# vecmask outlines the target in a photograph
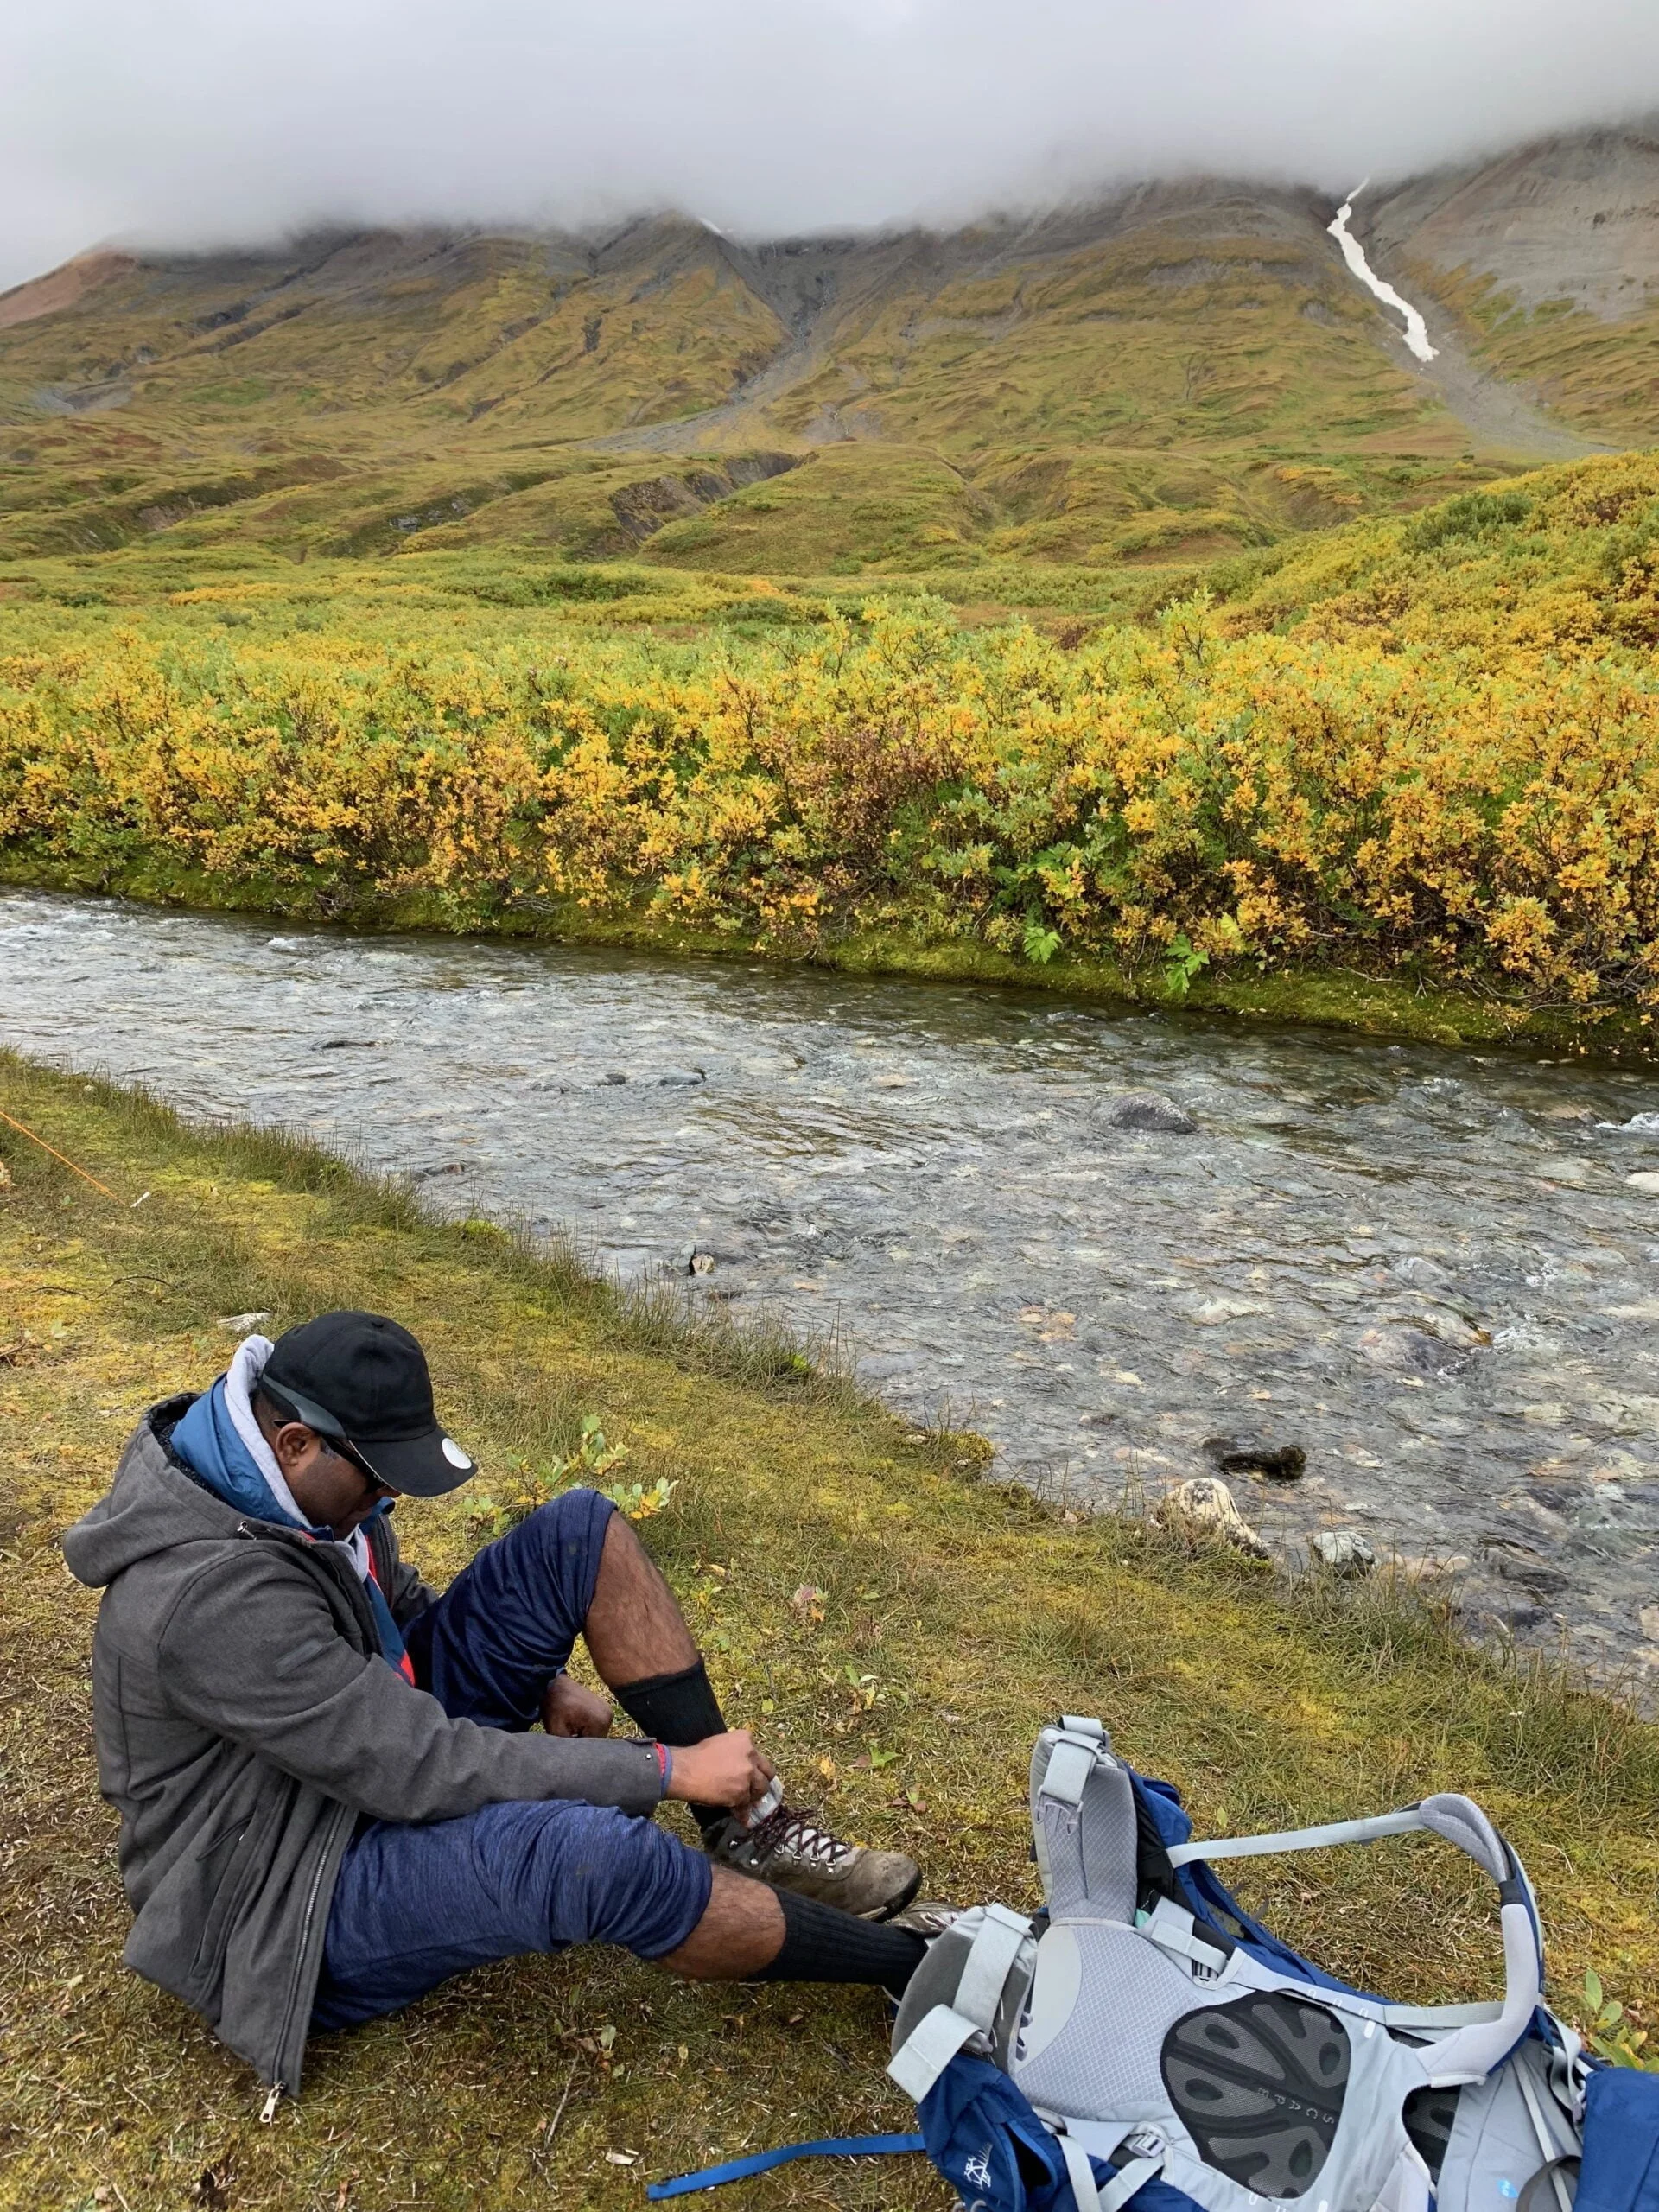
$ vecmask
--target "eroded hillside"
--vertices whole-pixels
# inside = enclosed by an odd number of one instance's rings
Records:
[[[1435,302],[1469,340],[1482,367],[1535,396],[1564,421],[1610,444],[1645,444],[1659,436],[1659,132],[1607,131],[1554,138],[1487,162],[1447,169],[1360,204],[1360,222],[1379,261],[1432,310]]]

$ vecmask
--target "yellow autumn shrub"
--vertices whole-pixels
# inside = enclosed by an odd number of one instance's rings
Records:
[[[416,909],[465,927],[552,909],[669,918],[738,941],[804,950],[861,930],[973,940],[1045,961],[1059,948],[1127,961],[1332,963],[1417,973],[1581,1011],[1659,1001],[1659,697],[1645,634],[1659,563],[1659,461],[1634,454],[1548,473],[1311,550],[1219,610],[1202,594],[1071,651],[1024,623],[970,631],[938,603],[817,613],[772,636],[618,642],[590,626],[518,636],[510,610],[469,645],[306,631],[213,637],[138,622],[42,645],[0,663],[0,858],[72,881],[117,885],[199,871],[249,902],[369,914]]]

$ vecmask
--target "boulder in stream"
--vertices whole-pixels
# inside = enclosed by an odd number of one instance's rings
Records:
[[[1309,1538],[1309,1551],[1313,1560],[1331,1573],[1344,1579],[1357,1579],[1373,1572],[1377,1560],[1373,1546],[1361,1532],[1351,1528],[1319,1529]]]
[[[1170,1099],[1149,1090],[1135,1090],[1122,1093],[1106,1102],[1102,1110],[1106,1122],[1113,1128],[1140,1132],[1167,1134],[1194,1134],[1198,1125],[1192,1116]]]
[[[1248,1438],[1213,1437],[1205,1440],[1201,1447],[1205,1459],[1222,1474],[1256,1473],[1274,1481],[1287,1483],[1299,1479],[1306,1470],[1306,1451],[1299,1443]]]
[[[1153,1520],[1170,1533],[1192,1543],[1221,1543],[1255,1558],[1269,1558],[1268,1547],[1240,1513],[1228,1484],[1216,1478],[1202,1477],[1185,1479],[1168,1491],[1154,1510]]]

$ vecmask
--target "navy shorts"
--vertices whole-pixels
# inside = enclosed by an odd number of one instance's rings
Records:
[[[552,1953],[584,1941],[616,1943],[646,1959],[662,1958],[685,1941],[706,1909],[712,1880],[709,1858],[646,1819],[572,1800],[500,1802],[458,1819],[417,1825],[364,1821],[344,1856],[333,1896],[312,2028],[340,2028],[400,2009],[451,1976],[475,1966],[524,1953]],[[611,1504],[590,1490],[561,1496],[481,1551],[406,1635],[418,1682],[454,1716],[491,1726],[522,1731],[537,1717],[544,1686],[567,1662],[593,1597]]]

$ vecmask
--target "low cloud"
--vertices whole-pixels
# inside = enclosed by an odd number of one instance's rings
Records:
[[[1193,170],[1294,178],[1339,193],[1367,173],[1395,176],[1549,131],[1659,110],[1659,7],[1642,0],[59,0],[12,15],[0,102],[0,284],[16,282],[99,240],[159,247],[261,241],[317,222],[595,222],[645,207],[674,205],[746,236],[962,219],[990,208],[1037,205],[1125,178]]]

